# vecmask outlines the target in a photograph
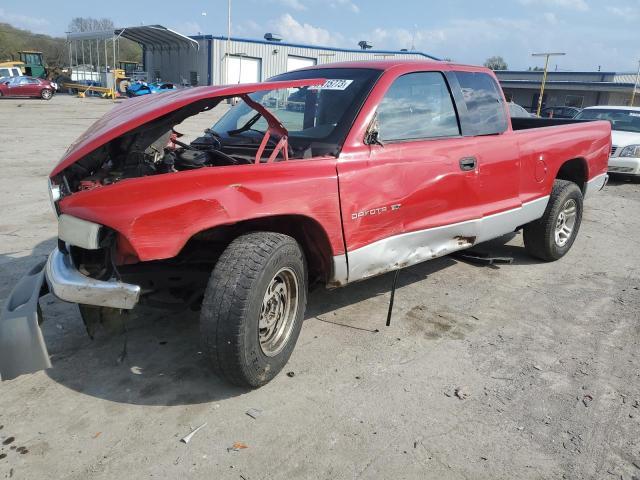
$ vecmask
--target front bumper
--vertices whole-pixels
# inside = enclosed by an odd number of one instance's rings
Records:
[[[43,335],[39,325],[41,321],[38,303],[40,295],[47,292],[43,291],[44,275],[44,262],[35,267],[19,281],[12,291],[4,306],[0,315],[0,380],[12,379],[20,375],[50,368],[51,365]]]
[[[62,300],[73,303],[78,303],[96,306],[124,309],[131,309],[138,303],[140,292],[140,286],[121,282],[116,280],[105,281],[93,279],[82,274],[74,265],[70,255],[56,249],[50,255],[45,268],[47,281],[50,291],[57,297]]]
[[[63,301],[111,308],[130,309],[137,304],[140,294],[140,286],[121,282],[116,280],[102,281],[85,276],[75,266],[70,255],[57,249],[50,254],[47,262],[34,267],[14,288],[7,300],[0,315],[0,380],[8,380],[27,373],[31,373],[51,367],[46,345],[39,325],[42,321],[38,301],[40,296],[50,292]]]
[[[608,171],[611,173],[615,173],[631,175],[640,175],[640,158],[624,157],[610,157],[609,162]]]

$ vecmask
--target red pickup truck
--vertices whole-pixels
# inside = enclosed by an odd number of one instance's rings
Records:
[[[509,117],[508,106],[491,70],[445,62],[379,61],[330,64],[286,73],[260,84],[192,88],[126,101],[99,120],[73,144],[50,175],[51,200],[58,215],[59,241],[45,265],[34,268],[12,291],[0,320],[0,373],[4,379],[51,366],[39,324],[38,296],[50,292],[60,299],[77,304],[90,335],[100,323],[122,318],[139,303],[200,308],[202,342],[215,370],[234,384],[257,387],[271,380],[286,364],[300,332],[310,285],[337,287],[464,249],[522,228],[526,251],[545,262],[559,259],[571,248],[580,227],[584,197],[604,187],[611,144],[609,122]],[[188,144],[173,128],[189,117],[206,111],[233,97],[240,101],[214,125]]]

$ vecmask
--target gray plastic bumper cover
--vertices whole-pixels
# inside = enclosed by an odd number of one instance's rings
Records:
[[[42,293],[45,275],[44,262],[31,269],[29,273],[22,278],[12,291],[0,314],[0,380],[7,380],[15,378],[20,375],[46,369],[52,367],[47,349],[39,324],[40,310],[37,302]]]

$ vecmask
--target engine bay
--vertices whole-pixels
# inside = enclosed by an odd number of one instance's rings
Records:
[[[124,179],[190,170],[208,167],[237,165],[254,163],[254,158],[250,155],[237,155],[232,156],[224,152],[220,140],[210,131],[188,144],[180,141],[181,134],[172,129],[163,133],[145,148],[144,144],[140,145],[140,139],[134,139],[128,143],[125,138],[109,146],[105,161],[93,172],[77,180],[76,190],[81,191],[115,183]]]
[[[224,137],[209,128],[205,129],[204,133],[188,143],[181,141],[182,134],[175,130],[175,126],[187,118],[212,109],[219,103],[206,102],[194,105],[143,125],[106,143],[63,171],[57,183],[63,186],[64,195],[110,185],[126,179],[185,171],[203,168],[254,164],[256,160],[263,161],[278,148],[284,137],[285,151],[275,152],[280,154],[275,160],[288,159],[290,150],[286,141],[286,130],[278,135],[246,129],[241,132],[223,132]]]

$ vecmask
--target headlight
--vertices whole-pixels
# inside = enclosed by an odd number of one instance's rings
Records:
[[[622,150],[619,155],[621,157],[640,157],[640,145],[629,145],[622,149]]]
[[[55,215],[58,216],[59,213],[57,207],[57,203],[61,197],[61,189],[59,185],[54,185],[50,178],[48,181],[48,186],[50,202]]]
[[[61,214],[58,218],[58,238],[63,241],[82,248],[90,250],[95,250],[100,248],[100,242],[102,235],[102,225],[98,224],[65,214]]]

